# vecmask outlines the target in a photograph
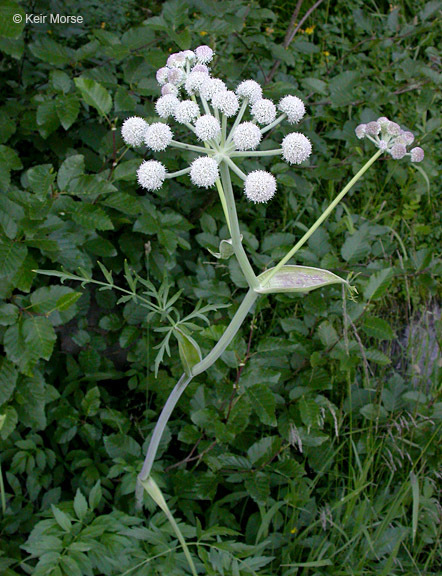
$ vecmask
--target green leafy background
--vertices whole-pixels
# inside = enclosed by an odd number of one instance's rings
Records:
[[[217,340],[237,308],[246,285],[234,259],[217,262],[211,254],[228,235],[215,193],[192,189],[186,176],[167,183],[156,195],[143,192],[136,184],[136,168],[149,153],[125,150],[118,128],[130,114],[153,118],[158,89],[154,74],[171,52],[207,43],[217,51],[213,71],[233,87],[244,77],[262,82],[265,95],[276,100],[289,92],[303,97],[309,111],[300,129],[313,141],[314,153],[309,165],[294,169],[270,159],[245,161],[246,172],[262,166],[278,176],[279,192],[270,205],[250,206],[235,181],[244,242],[257,271],[276,263],[315,219],[372,151],[354,137],[354,126],[384,114],[414,132],[427,157],[420,167],[382,158],[298,255],[298,264],[330,269],[343,277],[354,271],[358,297],[351,302],[336,285],[312,293],[263,297],[222,359],[190,385],[168,425],[153,472],[186,539],[200,573],[234,575],[437,574],[440,557],[440,510],[437,506],[437,453],[441,414],[437,344],[440,339],[437,287],[440,205],[437,185],[440,65],[436,44],[441,3],[437,1],[365,2],[358,0],[319,3],[285,50],[284,39],[296,2],[228,0],[82,2],[2,0],[0,7],[1,92],[0,111],[0,359],[0,572],[6,576],[29,574],[44,576],[188,574],[184,554],[165,516],[146,495],[144,511],[135,511],[134,484],[157,416],[181,372],[178,347],[171,343],[171,354],[154,377],[160,320],[148,321],[146,310],[128,302],[117,305],[117,294],[34,274],[36,268],[75,271],[80,267],[100,280],[104,279],[98,260],[113,272],[115,283],[124,286],[124,263],[158,287],[165,281],[172,294],[183,291],[176,305],[185,316],[201,301],[219,309],[211,314],[211,325],[194,335],[204,355]],[[13,14],[48,13],[83,15],[84,24],[12,24]],[[173,171],[187,166],[191,154],[171,151],[156,155]],[[265,147],[274,148],[289,128],[284,126],[265,139]],[[298,22],[314,3],[300,2]]]

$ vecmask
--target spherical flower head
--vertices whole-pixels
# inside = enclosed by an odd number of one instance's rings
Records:
[[[180,53],[175,53],[170,55],[167,60],[167,66],[170,67],[182,67],[185,65],[186,61],[186,57],[183,52],[178,52]]]
[[[140,166],[137,172],[137,179],[139,184],[144,188],[150,191],[159,190],[163,184],[166,174],[166,167],[161,163],[154,160],[150,160],[148,161],[144,161]]]
[[[389,122],[386,128],[386,130],[387,134],[391,136],[399,136],[401,132],[401,128],[400,127],[397,123],[390,121]]]
[[[358,139],[363,139],[366,135],[366,124],[361,124],[356,127],[355,132]]]
[[[412,132],[402,130],[400,135],[396,138],[396,142],[399,143],[403,144],[407,146],[411,145],[414,141],[414,136]]]
[[[262,134],[260,129],[254,123],[250,122],[244,122],[237,126],[233,135],[233,139],[236,149],[240,151],[250,150],[254,150],[259,144],[261,140]]]
[[[383,151],[386,151],[388,147],[388,143],[384,140],[381,139],[378,144],[378,148]]]
[[[168,82],[176,86],[180,85],[184,79],[185,75],[184,71],[179,68],[169,68],[167,78]]]
[[[212,98],[212,103],[213,107],[221,111],[225,116],[230,117],[236,114],[239,107],[238,99],[234,92],[226,90],[226,91],[216,92]]]
[[[221,133],[221,129],[219,121],[213,116],[209,114],[202,116],[198,118],[195,124],[195,130],[197,137],[201,140],[205,142],[213,139],[217,139]]]
[[[145,142],[148,148],[154,151],[161,151],[165,150],[170,143],[173,137],[173,134],[170,128],[167,124],[159,123],[154,123],[149,126],[145,133]]]
[[[183,53],[185,57],[190,63],[194,61],[196,57],[194,52],[191,50],[185,50]]]
[[[238,96],[243,98],[247,98],[252,105],[254,104],[262,98],[262,89],[260,85],[256,82],[252,80],[245,80],[238,85],[236,92]]]
[[[123,139],[125,143],[131,146],[139,147],[143,144],[144,140],[145,133],[148,127],[148,125],[146,121],[139,117],[131,117],[126,119],[122,126],[121,132]]]
[[[179,92],[179,89],[174,85],[170,83],[167,83],[161,87],[161,95],[163,96],[168,95],[172,95],[177,96]]]
[[[411,161],[414,162],[421,162],[424,158],[424,151],[423,149],[419,147],[415,147],[410,151]]]
[[[283,113],[287,115],[287,120],[289,124],[297,124],[304,116],[305,112],[305,108],[304,103],[301,99],[296,96],[285,96],[279,101],[278,107]]]
[[[272,101],[268,99],[261,99],[254,103],[251,109],[251,113],[254,118],[258,123],[262,125],[266,125],[271,123],[275,120],[276,114],[276,107]]]
[[[156,76],[157,81],[160,85],[164,85],[167,82],[169,69],[168,67],[162,67],[157,71]]]
[[[155,109],[158,115],[162,118],[167,118],[170,116],[174,115],[175,109],[179,105],[180,101],[176,96],[172,94],[167,95],[163,96],[157,100],[156,104]]]
[[[184,100],[177,106],[174,112],[174,116],[176,121],[183,124],[193,122],[200,114],[200,110],[198,105],[194,102],[190,100]]]
[[[199,93],[202,87],[208,80],[208,76],[205,72],[192,71],[187,77],[185,84],[185,88],[188,94],[192,95],[196,93]]]
[[[390,123],[390,120],[385,116],[380,116],[376,121],[379,125],[380,126],[383,133],[386,133],[387,127]]]
[[[191,72],[200,72],[206,74],[208,77],[209,73],[209,69],[206,65],[202,64],[197,64],[192,68]]]
[[[219,176],[218,165],[216,161],[212,158],[207,156],[198,158],[192,162],[191,167],[190,176],[192,183],[199,187],[208,188],[214,185]]]
[[[195,54],[199,63],[205,64],[210,63],[214,56],[214,54],[213,50],[210,47],[205,45],[202,45],[195,49]]]
[[[309,139],[305,136],[303,134],[294,132],[294,133],[289,134],[283,139],[282,143],[283,157],[290,164],[300,164],[310,156],[312,151],[312,147]]]
[[[381,127],[379,123],[375,121],[371,121],[373,122],[369,122],[366,126],[366,132],[367,134],[372,136],[376,136],[380,133],[381,129]]]
[[[209,78],[205,84],[201,87],[200,94],[205,100],[210,101],[214,95],[219,92],[223,92],[227,91],[227,87],[223,81],[219,79],[215,78]]]
[[[244,193],[249,200],[256,203],[264,203],[269,201],[274,195],[276,191],[276,181],[273,175],[265,171],[258,170],[250,173],[246,178],[244,186]]]
[[[390,151],[390,153],[393,159],[400,159],[404,157],[406,153],[406,149],[405,145],[397,143],[395,143],[392,147]]]

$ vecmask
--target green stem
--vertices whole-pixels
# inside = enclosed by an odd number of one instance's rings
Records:
[[[255,151],[248,151],[240,152],[242,151],[237,151],[230,153],[231,158],[232,157],[241,157],[266,156],[270,156],[281,155],[283,151],[281,150],[283,149],[271,149],[273,150]]]
[[[288,262],[292,257],[312,235],[322,223],[329,215],[353,186],[371,166],[383,152],[382,150],[378,150],[369,160],[357,173],[344,188],[340,193],[324,212],[312,226],[280,262],[275,266],[262,282],[263,286],[267,284],[270,280],[286,262]]]
[[[207,356],[192,368],[192,376],[196,376],[207,370],[222,354],[230,343],[239,330],[250,309],[259,295],[253,289],[249,289],[243,301],[226,329],[218,342]]]
[[[231,235],[231,229],[227,207],[224,193],[220,179],[218,178],[216,182],[216,184],[221,203],[226,221],[230,233]]]
[[[229,133],[229,135],[226,141],[226,143],[230,143],[231,142],[233,138],[234,132],[236,128],[240,122],[246,110],[249,101],[248,98],[245,98],[242,103],[241,107],[238,113],[234,123]]]
[[[186,174],[190,172],[191,168],[190,167],[174,172],[170,173],[166,173],[166,178],[168,179],[178,177]]]
[[[242,171],[230,158],[226,156],[225,159],[225,160],[233,172],[235,172],[241,179],[245,181],[246,179],[246,175]]]
[[[171,148],[172,147],[184,149],[189,151],[193,151],[201,153],[207,154],[208,151],[204,148],[200,146],[193,145],[172,140],[170,144]]]
[[[227,116],[224,114],[222,114],[222,143],[224,144],[226,140],[227,126]]]
[[[228,165],[223,161],[219,166],[222,184],[226,200],[227,209],[230,223],[232,239],[232,245],[239,264],[243,273],[246,278],[248,283],[251,288],[259,288],[259,283],[249,261],[242,245],[240,232],[234,197],[231,179]]]
[[[287,117],[285,113],[283,113],[270,124],[266,126],[261,129],[261,133],[263,134],[270,130],[276,126]]]

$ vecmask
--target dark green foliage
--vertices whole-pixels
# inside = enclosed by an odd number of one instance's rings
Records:
[[[275,264],[315,220],[372,151],[354,137],[355,126],[384,114],[414,132],[427,157],[421,166],[383,159],[374,166],[298,254],[297,264],[329,269],[357,286],[359,296],[351,302],[339,285],[330,285],[313,293],[264,297],[222,358],[189,386],[171,419],[153,471],[202,574],[318,575],[437,574],[440,557],[440,521],[436,489],[441,410],[436,338],[441,338],[436,306],[440,209],[437,183],[440,59],[435,47],[441,2],[325,2],[315,9],[286,51],[282,45],[295,2],[204,1],[132,2],[20,2],[5,0],[0,5],[1,94],[0,111],[0,359],[0,574],[64,575],[187,575],[186,559],[164,514],[148,498],[144,513],[135,511],[135,482],[155,420],[181,372],[180,355],[207,354],[237,309],[245,284],[235,260],[214,258],[228,234],[215,193],[193,190],[186,176],[167,183],[157,195],[137,188],[136,169],[148,152],[125,151],[118,129],[130,114],[152,118],[158,92],[154,74],[170,52],[208,43],[216,50],[215,72],[233,88],[240,79],[253,78],[265,85],[265,95],[275,99],[292,92],[306,99],[309,113],[301,128],[311,139],[315,151],[310,165],[295,169],[269,158],[245,163],[247,171],[263,166],[277,175],[279,190],[272,204],[248,205],[236,186],[242,233],[257,272]],[[61,270],[109,282],[127,290],[127,273],[147,279],[158,293],[167,286],[179,318],[186,320],[160,365],[156,359],[169,325],[130,298],[95,285],[37,275],[35,269]],[[30,13],[82,14],[84,25],[11,24],[12,15]],[[173,171],[185,167],[192,154],[172,151],[156,155]],[[287,125],[267,137],[264,147],[273,148],[290,129]],[[200,316],[188,318],[200,300],[211,326]],[[275,60],[280,60],[272,81],[266,84]],[[298,19],[313,5],[306,0]]]

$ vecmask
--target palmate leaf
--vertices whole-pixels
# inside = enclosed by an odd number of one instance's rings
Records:
[[[305,266],[287,265],[283,267],[272,277],[268,283],[262,285],[273,269],[269,269],[257,277],[261,285],[256,291],[263,294],[274,293],[293,293],[297,292],[302,293],[331,284],[347,284],[347,281],[326,270]]]

